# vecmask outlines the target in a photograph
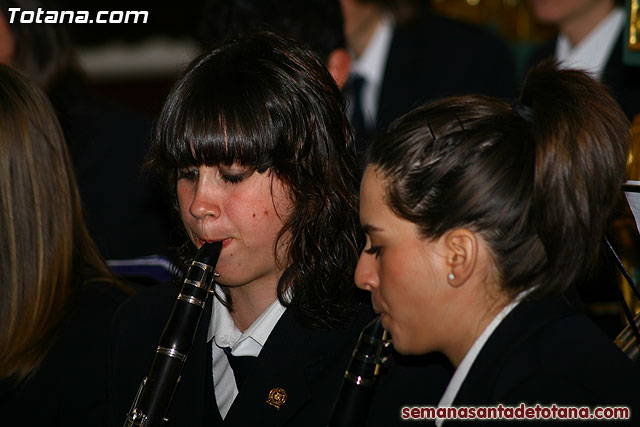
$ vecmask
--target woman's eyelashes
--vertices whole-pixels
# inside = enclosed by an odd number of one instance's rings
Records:
[[[243,180],[251,175],[251,172],[246,168],[237,164],[230,165],[220,165],[218,170],[221,180],[226,183],[235,184],[242,182]]]
[[[245,173],[242,173],[238,174],[221,174],[222,180],[227,183],[236,184],[242,181],[246,177]]]
[[[367,234],[366,238],[366,242],[369,246],[369,248],[365,248],[364,251],[366,254],[373,255],[377,258],[380,256],[381,250],[381,246],[378,246],[374,245],[370,237]]]
[[[370,248],[363,250],[368,254],[373,255],[377,258],[380,256],[381,252],[381,246],[373,246],[373,244]]]
[[[197,169],[188,169],[184,168],[186,169],[179,169],[177,178],[180,180],[194,181],[196,179],[197,175]]]
[[[235,184],[242,182],[247,176],[247,173],[244,171],[235,171],[233,172],[219,171],[219,176],[221,180],[226,183]],[[198,179],[199,172],[198,168],[183,168],[178,170],[177,180],[181,180],[194,181]]]

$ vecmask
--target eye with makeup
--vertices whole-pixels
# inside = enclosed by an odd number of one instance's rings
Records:
[[[381,246],[377,246],[373,244],[369,236],[367,236],[367,243],[369,247],[364,249],[365,254],[374,255],[378,259],[381,254],[382,248]]]
[[[198,172],[197,168],[182,168],[178,170],[177,178],[178,180],[182,180],[193,181],[197,179],[197,176]]]
[[[245,177],[245,174],[221,174],[222,179],[224,182],[232,184],[236,184],[243,181]]]
[[[244,168],[231,166],[232,167],[225,167],[221,166],[219,169],[219,174],[220,178],[224,183],[235,184],[242,182],[245,178],[249,176],[248,172]],[[192,182],[197,180],[199,173],[198,168],[194,167],[178,168],[177,180],[184,180]]]

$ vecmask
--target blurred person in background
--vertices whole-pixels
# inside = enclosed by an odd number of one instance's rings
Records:
[[[20,73],[4,65],[0,65],[0,233],[0,387],[0,418],[5,426],[101,426],[106,418],[106,385],[107,337],[111,319],[118,306],[130,292],[116,278],[106,265],[85,227],[81,201],[66,143],[54,111],[46,96],[35,84]]]
[[[640,67],[624,64],[623,59],[623,50],[626,46],[623,29],[627,22],[627,17],[623,8],[624,1],[604,0],[531,0],[534,13],[541,22],[554,25],[558,30],[558,36],[533,51],[529,65],[534,66],[546,58],[552,57],[558,62],[559,67],[583,70],[596,79],[604,83],[630,120],[640,113]],[[577,290],[590,315],[610,337],[615,337],[623,326],[616,288],[619,275],[612,263],[608,261],[606,252],[599,257],[597,272],[586,281],[578,285]],[[622,243],[632,240],[638,242],[637,232],[633,228],[616,226],[623,223],[619,221],[611,224],[607,234],[618,251]],[[622,204],[615,214],[618,219],[630,218],[626,204]]]
[[[411,109],[432,99],[456,94],[477,93],[511,99],[516,95],[515,65],[510,51],[502,40],[481,28],[432,14],[422,0],[341,0],[344,17],[347,43],[353,57],[350,78],[344,91],[349,103],[349,115],[355,129],[359,151],[363,151],[374,136],[388,127],[393,120]]]
[[[624,64],[623,59],[623,50],[626,46],[623,31],[628,19],[623,7],[625,2],[614,0],[531,0],[535,16],[540,22],[557,26],[558,36],[537,48],[532,55],[530,62],[533,66],[545,58],[554,57],[562,68],[572,68],[584,70],[593,77],[605,83],[630,120],[640,113],[640,67]]]
[[[76,59],[74,50],[63,24],[23,24],[17,21],[10,25],[8,8],[17,7],[23,10],[60,10],[60,2],[43,0],[0,0],[0,52],[6,52],[0,60],[22,71],[33,79],[47,94],[55,109],[66,139],[85,211],[87,225],[99,249],[106,259],[129,259],[152,255],[166,256],[168,251],[170,223],[166,201],[162,198],[160,188],[151,179],[141,176],[141,167],[152,137],[151,120],[140,114],[128,110],[92,93]]]
[[[347,50],[343,29],[343,19],[339,0],[310,0],[302,2],[295,0],[209,0],[204,2],[202,19],[198,27],[199,41],[205,49],[210,48],[240,34],[258,31],[269,31],[290,37],[305,43],[322,58],[339,88],[343,87],[347,79],[351,64],[351,58]]]

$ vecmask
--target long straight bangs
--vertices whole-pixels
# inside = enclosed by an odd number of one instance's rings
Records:
[[[281,106],[280,100],[274,99],[278,89],[272,87],[274,82],[267,82],[263,71],[239,67],[236,58],[228,58],[224,52],[216,56],[216,50],[201,59],[175,88],[168,98],[160,118],[155,156],[163,164],[159,165],[170,179],[175,179],[175,170],[185,167],[203,165],[209,166],[239,164],[251,172],[257,171],[262,173],[272,166],[275,152],[283,150],[277,146],[287,141],[282,121],[277,118],[283,116],[276,111]],[[236,59],[235,67],[231,66]]]

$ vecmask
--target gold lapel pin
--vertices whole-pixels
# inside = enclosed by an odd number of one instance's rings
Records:
[[[287,393],[283,388],[279,387],[274,387],[276,388],[271,389],[268,396],[267,403],[272,406],[279,410],[282,405],[286,402],[287,397]]]

